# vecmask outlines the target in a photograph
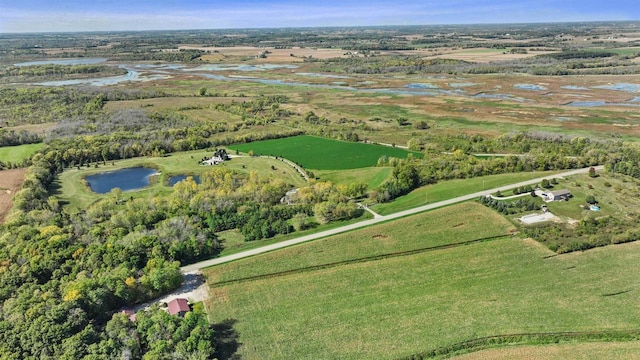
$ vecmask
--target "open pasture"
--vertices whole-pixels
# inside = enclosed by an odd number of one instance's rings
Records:
[[[404,158],[408,156],[421,156],[421,153],[413,153],[402,149],[378,145],[341,141],[311,136],[297,136],[287,138],[261,141],[229,146],[229,148],[246,153],[252,151],[254,155],[266,155],[283,157],[295,162],[308,169],[333,170],[361,168],[375,166],[381,156]]]
[[[536,242],[508,236],[488,241],[366,261],[358,261],[222,285],[212,285],[208,306],[212,323],[231,322],[239,335],[239,354],[243,359],[322,358],[358,359],[367,358],[397,358],[485,336],[541,332],[635,330],[640,317],[637,305],[637,272],[640,259],[640,242],[631,243],[553,257],[551,252]],[[508,230],[506,220],[494,219],[495,213],[481,208],[476,218],[463,217],[466,204],[408,218],[245,260],[208,269],[207,273],[210,284],[222,278],[230,279],[285,269],[297,261],[296,268],[304,263],[312,265],[314,260],[300,260],[295,257],[337,259],[342,256],[358,259],[368,252],[354,253],[343,249],[372,248],[385,242],[403,244],[407,236],[422,244],[428,244],[434,239],[450,239],[444,243],[454,243],[477,239],[479,234],[469,231],[470,227],[486,229],[488,223]],[[450,223],[453,216],[461,221],[467,220],[459,233],[456,226],[445,226],[446,230],[428,224]],[[458,210],[460,218],[450,212]]]
[[[381,185],[388,177],[391,173],[392,169],[391,167],[372,167],[368,168],[362,168],[351,170],[324,170],[313,172],[318,179],[325,181],[330,181],[336,184],[343,184],[347,185],[359,182],[366,183],[369,189],[374,189]]]
[[[213,283],[313,267],[398,252],[419,250],[425,248],[449,245],[453,243],[508,234],[515,230],[514,226],[498,214],[490,212],[482,205],[475,203],[466,203],[440,209],[376,226],[363,229],[356,232],[343,234],[278,251],[211,268],[207,271],[209,282]],[[492,226],[483,225],[490,222]]]

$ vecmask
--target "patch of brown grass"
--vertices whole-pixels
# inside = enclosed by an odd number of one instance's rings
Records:
[[[531,346],[523,346],[493,349],[484,350],[453,358],[459,360],[499,360],[503,359],[542,360],[551,360],[556,359],[560,360],[581,359],[640,359],[640,342],[637,341],[633,342],[607,343],[594,343],[562,344]]]
[[[303,62],[305,57],[310,57],[318,59],[325,59],[339,57],[345,57],[345,51],[338,49],[306,48],[294,47],[287,49],[276,49],[272,47],[256,47],[246,46],[224,47],[203,47],[195,45],[181,45],[179,49],[195,49],[200,50],[209,51],[213,54],[203,56],[203,60],[214,61],[218,61],[227,57],[255,57],[256,62],[261,63],[296,63]],[[256,58],[265,51],[270,51],[266,58]]]
[[[427,58],[442,58],[458,60],[481,63],[485,63],[495,61],[502,61],[523,59],[543,54],[554,53],[547,51],[530,51],[526,54],[512,54],[505,50],[490,51],[494,49],[485,49],[479,48],[470,50],[469,49],[449,50],[450,51],[444,50],[438,51],[437,55],[428,55]]]
[[[12,206],[12,198],[15,193],[20,190],[24,182],[26,169],[18,169],[4,170],[0,171],[0,223],[3,223],[6,216],[9,212]]]
[[[50,123],[34,124],[28,124],[8,127],[5,129],[16,131],[14,132],[26,131],[32,133],[47,133],[58,124],[54,122],[48,122]]]

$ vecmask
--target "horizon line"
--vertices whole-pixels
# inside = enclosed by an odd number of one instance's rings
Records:
[[[512,22],[497,22],[455,23],[412,24],[364,25],[341,25],[284,27],[272,27],[268,26],[262,27],[242,27],[212,28],[175,28],[157,29],[135,30],[72,30],[58,31],[54,30],[48,31],[29,32],[29,31],[0,32],[0,35],[22,34],[26,35],[49,34],[70,34],[127,33],[134,33],[155,32],[170,31],[174,32],[187,31],[228,31],[251,30],[286,29],[335,29],[348,28],[352,29],[363,28],[398,28],[421,27],[471,26],[485,26],[498,25],[502,26],[515,25],[534,25],[557,24],[585,24],[608,23],[638,23],[640,26],[640,19],[635,20],[596,20],[574,21],[554,21]]]

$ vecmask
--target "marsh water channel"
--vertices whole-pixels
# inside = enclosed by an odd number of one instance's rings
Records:
[[[72,86],[77,85],[106,86],[129,82],[142,82],[167,79],[177,75],[189,74],[218,81],[251,82],[272,85],[336,89],[347,91],[399,95],[434,96],[444,95],[469,97],[483,99],[495,99],[519,102],[535,102],[534,100],[508,93],[503,89],[485,89],[473,92],[463,89],[481,84],[469,82],[457,77],[444,88],[440,85],[429,83],[408,83],[398,88],[374,88],[369,86],[376,84],[371,82],[360,82],[350,86],[347,82],[342,81],[329,83],[313,83],[313,79],[323,78],[334,79],[350,79],[354,77],[343,75],[302,72],[297,72],[299,65],[287,64],[207,64],[194,67],[180,64],[112,64],[128,71],[126,75],[55,81],[49,81],[31,84],[45,86]],[[635,94],[640,93],[640,84],[628,83],[616,83],[612,84],[589,87],[570,85],[560,87],[566,90],[588,91],[595,89],[600,89]],[[109,59],[99,58],[80,58],[76,59],[54,59],[20,63],[15,66],[28,66],[48,64],[73,65],[105,63]],[[565,106],[582,107],[615,106],[640,106],[637,96],[628,100],[614,103],[599,99],[590,99],[586,101],[577,101],[566,103]],[[270,79],[247,75],[219,74],[223,72],[259,73],[267,70],[288,70],[299,79],[308,78],[309,81],[282,79]],[[546,86],[535,84],[514,84],[512,89],[538,92],[547,90]],[[425,79],[435,78],[427,76]],[[447,77],[437,77],[442,79]]]

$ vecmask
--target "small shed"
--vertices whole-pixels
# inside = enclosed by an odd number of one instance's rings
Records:
[[[133,322],[135,322],[136,318],[136,313],[131,309],[124,309],[120,311],[121,313],[126,315],[128,316],[130,321]]]
[[[183,298],[177,298],[172,300],[167,303],[169,314],[172,315],[184,316],[185,314],[191,310],[191,309],[187,300]]]
[[[571,197],[571,194],[569,190],[565,189],[560,189],[562,190],[552,191],[547,193],[547,196],[548,200],[552,201],[556,201],[567,200]]]

